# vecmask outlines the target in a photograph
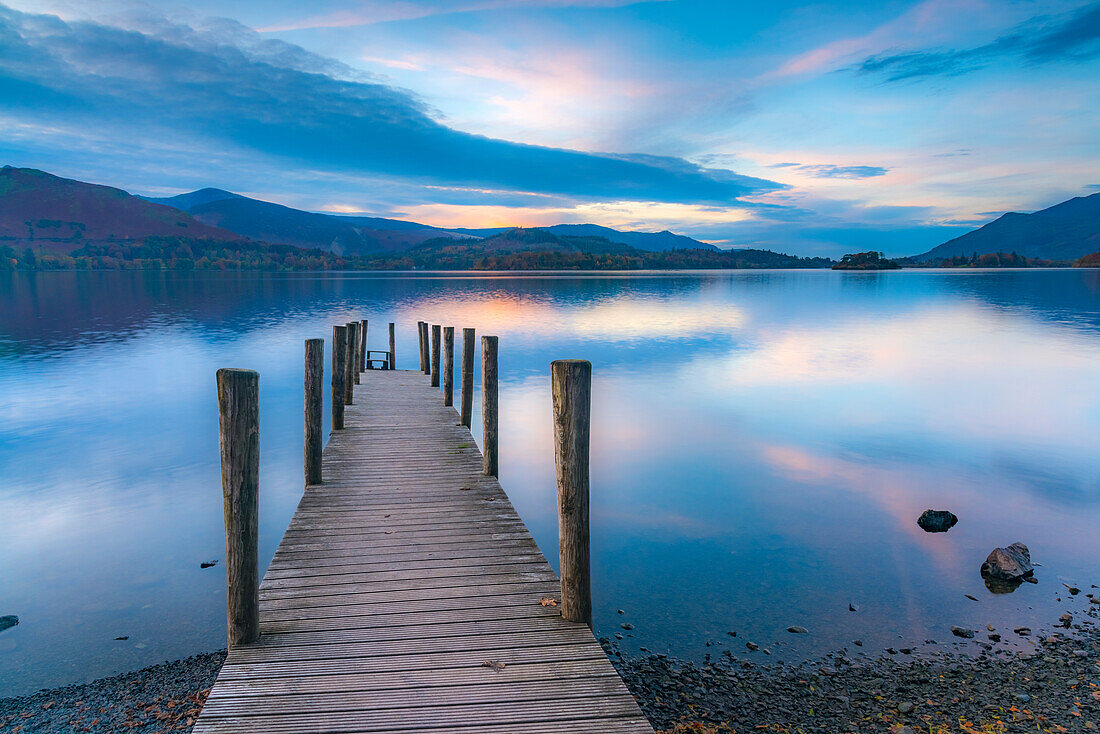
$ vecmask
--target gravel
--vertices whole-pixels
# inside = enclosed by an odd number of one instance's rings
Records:
[[[601,640],[620,673],[657,731],[673,734],[765,731],[789,734],[860,732],[998,734],[1002,732],[1098,732],[1100,725],[1100,631],[1088,620],[1068,633],[1039,641],[1031,651],[1010,648],[989,650],[969,642],[972,649],[936,651],[906,659],[841,652],[798,665],[766,664],[740,659],[730,651],[701,665],[661,655],[624,660],[615,642]]]
[[[101,733],[118,732],[189,732],[225,658],[225,650],[149,667],[135,672],[11,698],[0,698],[0,732],[15,734],[45,734],[81,732]]]

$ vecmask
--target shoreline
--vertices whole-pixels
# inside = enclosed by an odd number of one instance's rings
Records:
[[[80,731],[96,734],[125,731],[190,732],[196,718],[225,658],[226,650],[219,650],[83,683],[77,683],[18,696],[0,699],[0,731],[13,734],[53,733]]]
[[[1010,732],[1100,732],[1100,630],[1091,621],[1071,628],[1038,636],[1034,652],[1000,649],[973,654],[947,649],[922,656],[850,655],[846,650],[796,664],[766,664],[726,655],[702,665],[661,655],[624,660],[611,645],[605,646],[622,678],[659,734],[712,734],[759,731],[781,734],[831,734],[884,731],[893,734],[998,734]]]
[[[898,658],[883,654],[849,653],[846,649],[800,663],[761,663],[725,652],[702,664],[658,654],[626,659],[613,641],[601,639],[606,652],[657,732],[671,734],[711,734],[758,731],[792,734],[859,732],[998,734],[1002,732],[1100,732],[1100,606],[1093,604],[1066,626],[1026,635],[1034,644],[1034,651],[982,646],[979,654],[946,648],[931,654]],[[95,734],[123,731],[189,732],[226,655],[224,649],[85,683],[64,686],[0,700],[0,730],[19,734],[85,731]],[[988,629],[989,640],[1000,633]]]

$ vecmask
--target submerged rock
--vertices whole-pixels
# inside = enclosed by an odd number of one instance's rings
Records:
[[[0,616],[0,632],[15,626],[18,625],[19,621],[18,617],[14,615],[6,615],[4,616]]]
[[[1024,579],[1001,579],[988,576],[984,576],[983,580],[988,590],[994,594],[1005,594],[1013,592],[1023,583]]]
[[[1013,581],[1032,575],[1033,571],[1029,549],[1023,544],[1018,542],[1010,545],[1005,548],[995,548],[989,555],[981,567],[981,575],[985,578]]]
[[[917,523],[924,531],[932,533],[945,532],[958,523],[958,518],[951,511],[926,509],[918,519]]]
[[[970,629],[956,626],[951,626],[951,630],[952,634],[958,637],[969,639],[975,637],[975,631]]]
[[[805,634],[809,632],[806,628],[799,626],[790,626],[786,629],[789,633],[798,634]]]

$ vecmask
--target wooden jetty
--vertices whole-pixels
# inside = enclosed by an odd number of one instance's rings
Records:
[[[321,474],[322,482],[309,484],[260,586],[254,611],[247,604],[257,595],[234,587],[255,568],[255,549],[239,545],[240,528],[254,518],[253,454],[225,449],[241,443],[250,449],[256,426],[230,395],[233,376],[258,379],[253,372],[223,370],[219,375],[227,530],[227,558],[230,652],[194,728],[195,734],[331,732],[418,732],[422,734],[554,734],[654,732],[590,631],[587,531],[587,401],[575,415],[570,407],[575,388],[554,403],[559,432],[580,421],[584,435],[559,435],[559,498],[565,496],[562,521],[583,510],[583,527],[571,523],[562,555],[568,585],[562,586],[496,479],[496,338],[482,342],[493,395],[485,397],[486,428],[492,430],[492,461],[483,458],[462,418],[468,418],[469,393],[462,396],[463,416],[446,402],[439,386],[439,330],[432,330],[432,357],[426,357],[428,328],[420,326],[421,370],[394,370],[392,347],[384,369],[374,369],[339,328],[347,355],[334,361],[341,370],[363,370],[352,403],[342,407],[343,428],[333,431],[316,467],[308,466],[316,452],[321,384],[317,339],[306,345],[306,476]],[[443,382],[452,385],[453,339],[445,339]],[[331,382],[334,399],[347,387],[347,379]],[[249,633],[249,614],[258,619],[258,635]],[[464,360],[463,393],[473,366]],[[565,372],[588,363],[566,362]],[[562,494],[561,481],[573,484]]]

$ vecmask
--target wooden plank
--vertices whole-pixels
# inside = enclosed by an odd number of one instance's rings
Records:
[[[218,681],[267,679],[375,673],[383,672],[435,671],[482,667],[486,661],[505,659],[506,666],[539,662],[556,663],[565,661],[592,660],[602,668],[606,659],[602,651],[584,643],[565,645],[561,644],[529,649],[506,649],[502,651],[469,650],[443,653],[432,652],[367,658],[340,658],[312,661],[304,664],[299,661],[266,661],[255,663],[241,663],[227,661],[219,674]],[[501,656],[493,657],[494,652],[504,652]]]
[[[483,665],[462,668],[343,674],[289,678],[267,678],[251,677],[238,680],[229,680],[209,693],[211,698],[280,695],[291,693],[312,693],[362,691],[416,690],[441,687],[480,684],[485,682],[488,669]],[[610,675],[595,657],[584,659],[509,665],[501,670],[492,670],[494,684],[567,679]]]
[[[476,637],[480,639],[493,635],[526,635],[542,640],[545,632],[558,630],[559,626],[555,617],[550,614],[517,619],[498,619],[395,626],[346,627],[341,629],[306,632],[296,632],[265,635],[252,649],[261,651],[273,647],[299,647],[336,644],[349,645],[348,650],[355,651],[351,644],[391,641],[418,641],[430,639],[434,642],[446,639],[449,644],[469,644],[464,638]]]
[[[571,698],[613,695],[616,691],[614,677],[609,674],[592,677],[568,678],[548,678],[532,681],[494,681],[495,671],[482,667],[480,679],[484,682],[450,686],[427,685],[411,690],[365,688],[349,691],[298,692],[275,695],[263,702],[266,715],[329,712],[353,713],[398,708],[414,708],[521,701],[560,700]],[[252,696],[230,696],[220,695],[206,702],[205,712],[208,716],[221,717],[249,715],[257,700]],[[430,702],[425,700],[425,692],[430,687]]]
[[[329,732],[333,734],[353,732],[412,731],[460,722],[467,729],[505,723],[518,727],[533,723],[561,722],[580,718],[585,714],[590,718],[620,718],[633,719],[639,715],[637,704],[628,696],[601,695],[563,700],[514,701],[499,703],[461,704],[433,707],[418,707],[371,710],[267,715],[259,716],[253,714],[231,717],[203,716],[192,731],[198,734],[264,732],[272,734],[310,732]]]
[[[424,734],[653,733],[587,626],[562,620],[559,607],[541,603],[560,594],[559,581],[495,478],[483,475],[483,459],[467,427],[420,371],[372,370],[363,373],[355,404],[345,405],[344,428],[331,434],[322,456],[323,483],[308,486],[260,586],[260,640],[234,647],[215,684],[193,732],[295,732],[420,732]]]
[[[448,597],[443,599],[411,600],[398,601],[388,600],[365,604],[353,603],[334,606],[324,605],[305,607],[285,603],[280,607],[272,605],[261,605],[261,624],[268,621],[316,620],[334,618],[344,618],[349,620],[349,625],[355,624],[354,618],[387,615],[410,615],[429,612],[454,612],[470,610],[498,609],[505,610],[516,607],[530,609],[534,600],[542,596],[532,591],[513,594],[477,595],[466,597]]]

